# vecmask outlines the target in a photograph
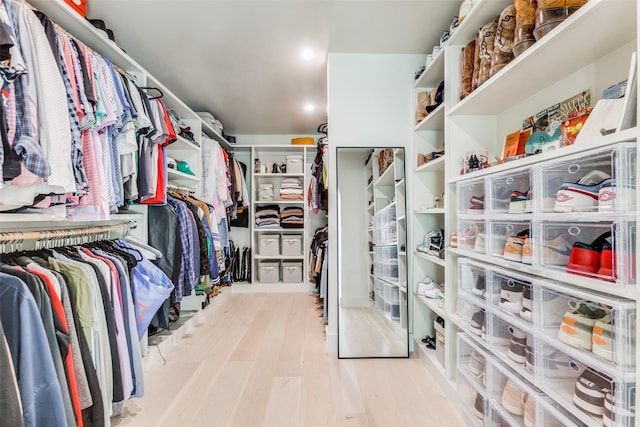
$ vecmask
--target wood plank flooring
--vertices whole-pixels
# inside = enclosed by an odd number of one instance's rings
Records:
[[[186,427],[236,426],[240,427],[303,426],[406,426],[453,427],[465,425],[446,399],[419,359],[337,359],[336,353],[325,353],[324,327],[315,297],[304,293],[289,294],[275,293],[233,293],[226,288],[202,314],[202,322],[163,356],[166,362],[161,360],[145,371],[145,397],[126,402],[123,416],[111,418],[114,426],[140,427],[157,426]]]

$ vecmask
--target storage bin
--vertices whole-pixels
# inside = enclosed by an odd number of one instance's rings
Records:
[[[631,220],[617,219],[606,220],[595,222],[581,222],[577,219],[572,222],[541,221],[539,236],[535,246],[540,249],[539,260],[542,267],[554,270],[569,275],[589,278],[598,280],[605,286],[609,284],[626,285],[636,283],[636,222]]]
[[[495,313],[487,313],[486,325],[487,330],[486,334],[489,347],[499,356],[502,362],[506,364],[523,377],[533,382],[535,378],[535,361],[534,357],[536,340],[532,328],[528,328],[524,322],[517,322],[512,319],[504,318]]]
[[[542,427],[554,427],[577,426],[581,425],[580,421],[563,407],[557,403],[549,399],[539,399],[536,403],[535,407],[536,411],[536,425]]]
[[[458,182],[456,186],[458,201],[458,215],[483,215],[485,212],[485,194],[484,179],[477,179],[470,181]]]
[[[479,345],[466,333],[457,333],[457,339],[456,356],[457,370],[464,373],[468,380],[474,383],[475,387],[480,390],[486,390],[485,380],[486,376],[486,365],[489,358],[495,357],[485,349]]]
[[[281,254],[284,256],[298,256],[302,255],[302,235],[283,235],[281,239]]]
[[[487,213],[494,214],[502,213],[517,214],[532,213],[534,205],[532,198],[533,194],[531,190],[532,182],[532,171],[528,168],[524,168],[498,174],[490,175],[487,179],[487,185],[489,196],[487,203]]]
[[[536,312],[536,302],[535,295],[533,291],[533,282],[531,276],[527,276],[515,273],[509,270],[495,267],[490,269],[487,287],[487,299],[494,310],[503,313],[507,316],[516,318],[515,322],[522,321],[526,322],[526,325],[532,326],[535,322]]]
[[[262,283],[276,283],[280,281],[279,272],[279,263],[275,262],[266,262],[262,261],[258,263],[259,269],[259,281]]]
[[[509,261],[527,264],[532,264],[532,244],[532,225],[531,221],[509,221],[491,220],[487,226],[489,230],[488,249],[490,255],[496,257],[502,258]]]
[[[597,149],[545,163],[538,169],[542,204],[542,212],[557,212],[561,213],[580,212],[623,213],[633,214],[636,210],[636,182],[635,178],[637,161],[636,143],[621,143],[611,147]]]
[[[487,273],[485,268],[485,264],[478,263],[466,258],[461,258],[458,263],[458,292],[461,294],[465,294],[471,298],[478,298],[484,300],[487,291],[486,287]]]
[[[509,426],[525,426],[525,416],[533,425],[535,421],[535,409],[537,402],[543,398],[542,393],[531,384],[506,367],[499,360],[493,359],[488,361],[487,366],[488,382],[487,386],[489,390],[488,398],[491,406]]]
[[[286,164],[287,170],[286,168],[288,174],[300,174],[304,173],[303,155],[286,155]]]
[[[457,392],[457,396],[460,402],[460,407],[464,410],[467,415],[467,419],[471,424],[471,425],[479,427],[485,425],[485,418],[489,418],[488,407],[487,394],[485,390],[480,388],[467,378],[466,372],[458,371],[456,384]]]
[[[259,243],[258,252],[260,256],[280,256],[280,235],[270,234],[265,234],[259,236]]]
[[[288,262],[286,261],[282,263],[282,279],[283,283],[302,283],[303,271],[302,273],[303,266],[303,262]]]
[[[627,377],[622,377],[615,371],[609,371],[605,365],[600,363],[588,364],[581,360],[578,353],[571,349],[567,353],[548,343],[541,340],[536,352],[538,372],[537,377],[540,383],[540,388],[549,396],[572,412],[580,421],[589,425],[600,425],[631,426],[635,425],[635,390],[634,373]],[[615,417],[615,423],[606,422],[610,417]],[[587,395],[592,396],[587,401]]]
[[[635,355],[636,313],[635,302],[624,299],[587,292],[553,283],[542,282],[537,292],[540,303],[539,332],[553,341],[558,341],[576,348],[590,357],[596,357],[621,371],[634,370],[636,363]]]
[[[457,248],[464,250],[468,250],[484,254],[486,253],[487,240],[485,230],[485,220],[480,220],[465,219],[463,220],[458,220],[457,231]]]

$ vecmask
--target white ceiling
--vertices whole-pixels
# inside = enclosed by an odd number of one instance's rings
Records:
[[[439,41],[440,35],[458,11],[461,0],[383,1],[350,0],[328,1],[294,0],[288,1],[198,0],[88,0],[88,17],[103,19],[114,32],[117,44],[196,111],[208,111],[221,120],[226,134],[313,134],[320,123],[326,122],[326,69],[327,53],[425,54]],[[300,53],[305,46],[319,53],[310,63],[300,59]],[[312,114],[302,110],[305,103],[312,103],[318,107]],[[406,76],[409,83],[413,76]]]

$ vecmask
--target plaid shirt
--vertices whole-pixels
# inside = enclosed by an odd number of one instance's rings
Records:
[[[196,251],[196,243],[193,238],[193,232],[194,220],[190,211],[184,202],[170,196],[168,196],[168,204],[175,210],[178,221],[178,229],[181,240],[181,247],[182,259],[179,276],[178,283],[176,287],[176,302],[180,302],[184,295],[190,295],[192,290],[198,285],[199,277],[199,272],[196,271],[195,266],[194,259],[200,255]]]

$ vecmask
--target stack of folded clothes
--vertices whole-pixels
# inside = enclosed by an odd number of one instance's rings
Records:
[[[255,227],[259,229],[272,228],[280,228],[281,223],[280,218],[280,211],[278,205],[267,205],[267,206],[256,207],[255,220]]]
[[[303,208],[299,207],[285,207],[282,212],[280,224],[282,228],[304,228],[304,213]]]
[[[286,178],[282,180],[280,188],[280,200],[304,200],[303,195],[304,192],[302,183],[300,179],[294,178]]]
[[[260,184],[258,190],[258,200],[261,201],[270,201],[274,200],[273,184]]]

